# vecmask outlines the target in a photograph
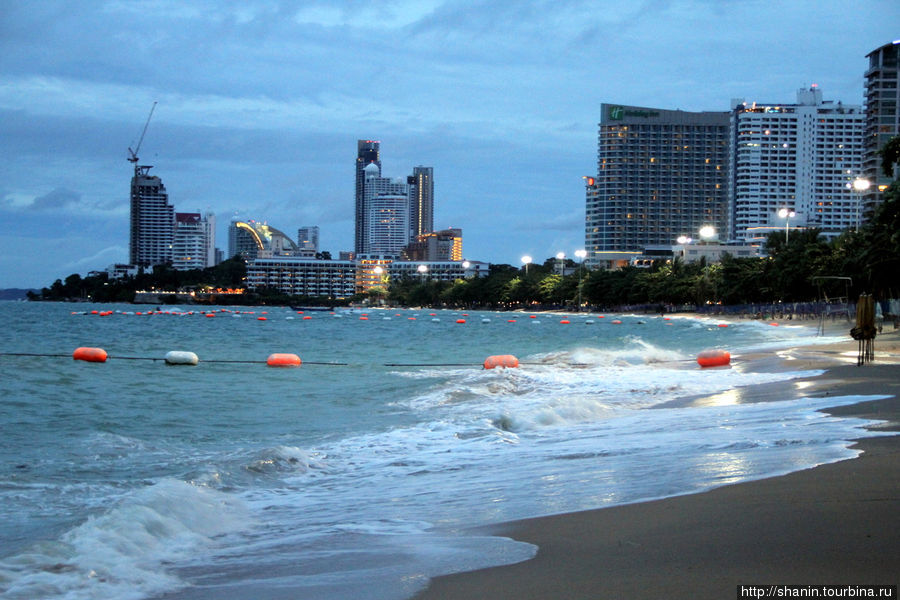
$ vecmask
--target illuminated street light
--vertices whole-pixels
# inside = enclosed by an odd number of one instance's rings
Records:
[[[853,189],[857,192],[856,229],[857,233],[859,231],[861,216],[862,195],[871,187],[871,182],[867,179],[861,177],[857,177],[852,184]]]
[[[582,300],[582,286],[583,266],[584,260],[587,254],[586,250],[580,249],[575,251],[575,256],[580,259],[581,263],[579,269],[578,297],[578,311],[581,312]]]
[[[797,214],[792,210],[787,209],[789,208],[783,208],[778,211],[778,217],[786,219],[785,228],[785,236],[786,240],[785,244],[787,245],[789,238],[789,224],[790,218],[794,217]]]
[[[704,241],[708,241],[716,237],[717,235],[715,228],[709,225],[707,225],[700,228],[699,232],[698,232],[700,236]]]
[[[563,252],[557,252],[556,257],[558,262],[560,275],[564,275],[564,265],[565,253]]]
[[[523,256],[522,255],[521,262],[524,264],[525,268],[525,273],[527,277],[528,271],[528,266],[533,260],[531,256],[527,255]]]

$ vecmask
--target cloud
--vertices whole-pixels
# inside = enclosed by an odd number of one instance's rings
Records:
[[[30,210],[43,211],[57,211],[71,205],[76,205],[80,203],[81,199],[81,195],[76,192],[63,188],[57,188],[47,194],[35,198],[29,207]]]
[[[127,263],[128,257],[128,248],[116,245],[102,248],[96,251],[90,256],[83,257],[65,264],[60,267],[63,272],[74,273],[81,273],[91,270],[103,270],[107,265],[118,263]]]

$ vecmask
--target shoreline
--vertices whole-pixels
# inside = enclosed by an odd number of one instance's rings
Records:
[[[875,362],[856,367],[856,345],[841,321],[826,334],[848,336],[845,342],[791,348],[777,353],[780,364],[794,370],[825,370],[822,375],[741,390],[741,402],[762,402],[796,397],[861,396],[888,396],[825,410],[836,417],[858,417],[881,422],[869,428],[887,435],[856,440],[850,447],[861,451],[857,457],[771,477],[722,486],[702,492],[649,501],[502,523],[479,530],[536,545],[537,556],[524,562],[436,577],[413,598],[417,600],[458,600],[482,597],[517,600],[564,598],[574,600],[596,600],[600,598],[721,598],[736,597],[738,585],[767,584],[897,584],[897,566],[900,562],[900,479],[900,402],[900,332],[886,328],[875,340]],[[743,360],[767,362],[765,357],[745,356]],[[691,398],[686,403],[703,404],[707,398]]]

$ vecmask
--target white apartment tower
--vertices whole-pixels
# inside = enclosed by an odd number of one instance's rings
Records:
[[[409,231],[410,207],[407,184],[404,180],[380,177],[380,169],[372,162],[364,170],[365,239],[364,254],[375,255],[392,255],[399,256],[401,251],[409,242]]]
[[[816,86],[797,91],[797,104],[760,104],[734,100],[732,104],[729,202],[731,215],[730,238],[747,243],[762,242],[770,231],[812,227],[820,229],[826,237],[836,237],[844,230],[858,226],[861,216],[861,195],[853,185],[854,180],[861,177],[865,115],[861,108],[823,100],[821,90]]]
[[[205,215],[199,213],[175,213],[175,230],[173,243],[172,264],[176,270],[182,270],[203,269],[215,265],[215,242],[214,238],[215,218],[212,212]]]

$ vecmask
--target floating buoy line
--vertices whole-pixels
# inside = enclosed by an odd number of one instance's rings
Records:
[[[200,359],[195,352],[179,350],[168,351],[163,357],[153,356],[126,356],[110,355],[105,349],[93,347],[79,347],[71,354],[14,352],[0,352],[0,356],[59,358],[71,358],[80,361],[96,363],[104,363],[110,360],[161,361],[169,365],[197,366],[200,362],[227,364],[264,364],[270,367],[299,367],[304,364],[322,366],[350,366],[350,363],[332,361],[328,362],[304,361],[298,355],[289,353],[273,353],[264,360],[234,359]],[[521,365],[546,366],[546,362],[522,362],[515,356],[508,354],[488,356],[482,363],[382,363],[386,367],[481,367],[486,370],[516,368]],[[256,311],[236,311],[228,309],[219,309],[210,311],[145,311],[129,312],[106,310],[96,310],[70,313],[74,315],[94,315],[103,317],[115,314],[140,316],[161,315],[214,317],[218,314],[227,313],[233,316],[256,315]],[[716,349],[701,351],[695,359],[700,368],[730,366],[731,356],[726,350]],[[566,367],[586,368],[593,365],[587,363],[566,363]],[[529,315],[530,323],[539,324],[536,315]],[[562,326],[571,324],[570,319],[564,318],[559,321]],[[360,313],[359,320],[368,320],[369,313]],[[454,321],[458,324],[466,324],[466,318],[459,318]],[[615,325],[624,324],[620,319],[608,321]],[[258,316],[257,320],[266,322],[267,316]],[[596,322],[592,319],[588,319],[583,322],[589,325]],[[330,316],[337,317],[344,316],[331,311]],[[491,323],[490,319],[482,318],[481,323]],[[728,328],[727,324],[719,323],[718,328]],[[302,320],[312,320],[311,316],[305,315]],[[512,318],[507,321],[514,324],[518,319]],[[690,359],[671,362],[694,362]],[[262,311],[260,315],[267,315],[269,311]],[[604,314],[595,317],[604,320]],[[436,313],[427,313],[432,317],[436,317]],[[469,313],[463,313],[461,317],[468,317]],[[410,316],[408,320],[415,320],[416,316]],[[302,316],[304,311],[295,311]],[[441,321],[437,317],[431,321]],[[636,324],[645,324],[643,320]]]
[[[270,367],[282,368],[297,367],[304,365],[331,366],[350,366],[350,363],[336,362],[303,361],[298,355],[290,353],[274,353],[268,356],[266,360],[234,359],[204,359],[202,362],[195,352],[176,350],[167,352],[163,357],[153,356],[124,356],[110,355],[105,349],[93,347],[78,347],[71,354],[16,352],[0,352],[0,356],[54,358],[69,358],[79,361],[95,363],[104,363],[110,360],[145,361],[161,361],[169,365],[197,366],[200,362],[224,364],[264,364]],[[550,366],[545,362],[522,362],[513,354],[488,356],[482,363],[382,363],[386,367],[481,367],[485,370],[515,368],[522,365],[537,366]],[[731,357],[728,352],[721,350],[707,350],[700,353],[696,360],[701,367],[718,366],[729,366]],[[594,366],[590,363],[567,363],[561,366],[576,368],[586,368]],[[677,363],[694,361],[690,360],[670,361]]]

